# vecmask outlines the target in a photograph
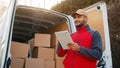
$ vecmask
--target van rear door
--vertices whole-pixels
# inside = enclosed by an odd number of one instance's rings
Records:
[[[107,11],[106,4],[102,1],[99,2],[90,6],[84,9],[87,11],[88,15],[88,24],[90,24],[91,28],[99,31],[101,35],[103,44],[102,43],[103,47],[103,55],[100,61],[98,62],[97,67],[100,68],[112,68],[112,61],[110,43],[109,29],[108,26]]]
[[[0,68],[8,68],[9,64],[8,65],[7,67],[7,63],[8,59],[10,56],[10,55],[9,51],[10,53],[9,49],[10,51],[10,46],[9,46],[11,39],[11,31],[12,33],[11,29],[12,31],[13,20],[15,5],[15,0],[0,0]]]

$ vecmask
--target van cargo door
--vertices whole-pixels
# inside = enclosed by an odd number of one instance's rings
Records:
[[[5,65],[7,65],[7,60],[9,56],[10,58],[10,53],[9,48],[10,50],[9,46],[10,47],[11,36],[11,32],[13,23],[13,19],[15,6],[15,0],[0,0],[0,68],[7,68],[5,67],[9,68]]]

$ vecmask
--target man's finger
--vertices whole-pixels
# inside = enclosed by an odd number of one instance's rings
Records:
[[[68,47],[72,47],[72,45],[67,45]]]
[[[68,45],[74,45],[74,43],[68,43]]]

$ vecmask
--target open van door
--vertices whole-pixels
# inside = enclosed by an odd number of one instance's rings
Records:
[[[99,2],[84,9],[87,11],[88,15],[88,23],[91,27],[91,28],[99,31],[101,35],[102,39],[103,51],[103,55],[101,59],[101,60],[98,61],[97,67],[100,68],[112,68],[112,64],[111,49],[110,43],[109,30],[108,24],[107,11],[106,4],[102,1],[100,2]]]
[[[0,68],[8,68],[10,63],[10,52],[9,54],[10,50],[9,52],[10,48],[10,44],[9,46],[11,39],[11,38],[12,34],[11,36],[12,30],[11,32],[12,28],[13,22],[14,17],[13,19],[14,14],[15,4],[15,0],[0,0]]]

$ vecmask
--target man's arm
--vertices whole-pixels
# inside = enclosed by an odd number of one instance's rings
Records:
[[[85,56],[93,59],[98,60],[101,58],[102,54],[102,42],[99,32],[96,31],[93,35],[92,42],[91,49],[85,48],[84,46],[78,45],[79,44],[72,42],[74,43],[68,43],[68,47],[73,50],[76,51],[78,51],[80,55],[84,55]]]
[[[102,57],[102,42],[101,37],[98,31],[96,31],[93,35],[92,42],[91,49],[88,49],[82,46],[80,46],[80,50],[79,53],[88,57],[91,58],[98,60]]]
[[[60,43],[59,42],[57,49],[57,54],[59,57],[63,57],[67,52],[67,50],[63,50],[63,48],[62,48]]]

